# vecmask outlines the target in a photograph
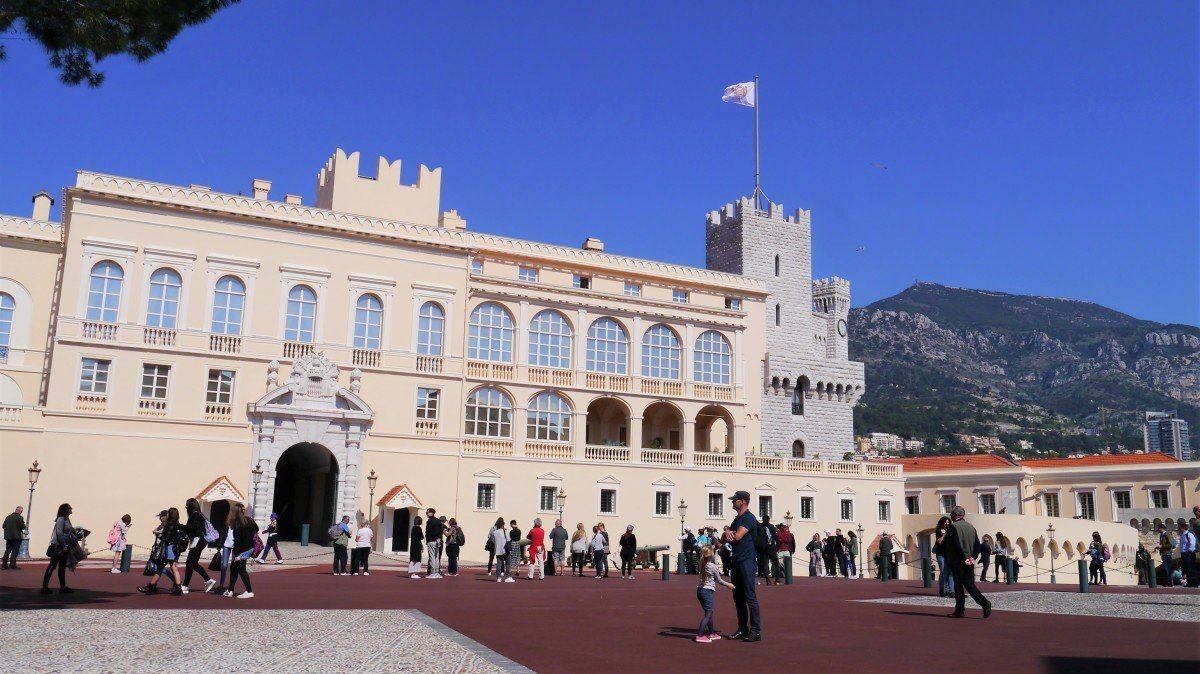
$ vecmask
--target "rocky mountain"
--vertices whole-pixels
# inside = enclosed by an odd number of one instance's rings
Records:
[[[1192,425],[1194,439],[1200,426],[1200,327],[1142,320],[1089,302],[956,288],[921,281],[894,296],[851,311],[851,358],[866,362],[868,391],[856,411],[856,433],[890,432],[931,441],[934,451],[961,451],[952,434],[998,435],[1015,454],[1021,439],[1033,441],[1035,449],[1045,452],[1096,451],[1105,446],[1140,449],[1142,417],[1147,410],[1175,410]]]

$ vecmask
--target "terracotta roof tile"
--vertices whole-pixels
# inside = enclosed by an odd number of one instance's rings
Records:
[[[407,488],[408,488],[406,483],[396,485],[392,488],[381,498],[376,503],[377,506],[384,506],[402,491]],[[423,503],[420,500],[410,488],[409,492],[419,505]]]
[[[890,463],[897,463],[903,465],[906,473],[933,471],[986,469],[1015,467],[1013,463],[1002,457],[989,453],[942,456],[927,456],[908,458],[890,458],[883,461]]]
[[[1018,461],[1021,465],[1036,468],[1051,468],[1142,464],[1165,463],[1178,463],[1177,459],[1170,455],[1158,452],[1139,454],[1107,455],[1096,455],[1073,458],[1061,458],[1031,459]]]

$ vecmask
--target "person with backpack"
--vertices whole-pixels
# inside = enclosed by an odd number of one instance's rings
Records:
[[[1160,554],[1165,571],[1167,580],[1166,585],[1169,587],[1173,585],[1172,566],[1172,552],[1175,546],[1175,542],[1165,524],[1160,522],[1158,525],[1159,541],[1157,548]]]
[[[276,557],[275,564],[283,564],[283,559],[278,544],[278,513],[271,513],[269,523],[265,533],[267,534],[267,539],[264,545],[261,555],[255,558],[256,563],[260,564],[265,563],[268,553],[273,550]]]
[[[254,555],[258,536],[259,527],[253,519],[247,516],[245,506],[240,503],[234,503],[227,518],[227,524],[232,535],[232,542],[229,586],[223,595],[227,597],[234,597],[238,578],[242,580],[245,591],[235,596],[240,599],[248,599],[254,597],[249,575],[246,568],[248,560]]]
[[[764,578],[765,585],[778,584],[780,576],[779,570],[777,533],[775,527],[769,522],[769,514],[763,513],[758,529],[755,535],[755,544],[759,576]]]
[[[183,594],[179,576],[176,567],[177,560],[181,552],[186,549],[189,540],[187,530],[180,522],[180,515],[177,508],[172,507],[159,513],[160,525],[155,530],[156,540],[151,553],[148,568],[152,580],[136,589],[143,594],[153,594],[158,592],[157,583],[165,573],[171,580],[172,586],[170,594],[178,596]]]
[[[216,581],[211,578],[200,561],[209,544],[216,542],[218,534],[215,529],[203,514],[199,501],[193,497],[186,501],[185,506],[188,516],[185,529],[188,540],[188,551],[185,563],[185,569],[181,588],[182,594],[189,594],[189,584],[194,571],[205,581],[204,592],[208,592],[216,585]]]
[[[460,554],[461,548],[465,543],[465,534],[459,526],[457,522],[456,518],[450,518],[448,522],[445,547],[447,558],[447,575],[453,577],[458,575],[458,561]]]
[[[572,556],[571,561],[572,576],[576,575],[583,577],[588,555],[589,539],[584,524],[580,522],[577,527],[571,538],[570,547]]]
[[[131,515],[125,514],[122,518],[115,523],[110,530],[107,542],[111,551],[113,552],[113,559],[110,573],[121,573],[120,565],[124,550],[128,547],[127,538],[127,534],[128,530],[131,525]]]
[[[738,619],[738,631],[730,638],[740,639],[746,642],[756,642],[761,640],[761,624],[759,606],[755,590],[756,562],[755,532],[759,529],[759,523],[749,508],[750,497],[747,491],[738,491],[730,498],[737,515],[730,525],[730,532],[726,537],[733,547],[734,566],[731,581],[734,585],[733,596]]]
[[[1111,556],[1108,546],[1103,543],[1099,532],[1093,532],[1092,537],[1092,541],[1089,547],[1088,552],[1090,558],[1089,569],[1089,579],[1092,584],[1102,584],[1107,585],[1105,570],[1104,566]]]
[[[502,517],[498,517],[493,527],[489,533],[489,539],[491,543],[491,549],[496,559],[496,568],[497,582],[514,582],[509,571],[508,559],[509,540],[505,528],[505,523]]]
[[[409,564],[409,573],[411,579],[422,579],[419,573],[421,569],[422,554],[424,545],[424,534],[421,526],[423,522],[421,517],[418,515],[413,518],[413,523],[410,529]]]
[[[332,542],[334,550],[333,573],[336,577],[349,575],[347,564],[348,552],[351,530],[349,515],[344,515],[340,522],[331,526],[327,533]]]

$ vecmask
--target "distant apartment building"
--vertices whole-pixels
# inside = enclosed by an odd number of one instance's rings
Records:
[[[989,451],[1004,450],[1004,445],[997,436],[980,436],[965,434],[955,434],[955,437],[964,445],[969,448],[981,451]]]
[[[1144,448],[1146,452],[1159,452],[1171,455],[1182,461],[1190,461],[1199,459],[1191,448],[1188,422],[1177,417],[1176,413],[1154,412],[1147,412],[1145,416],[1144,433]]]
[[[923,440],[909,439],[890,433],[871,433],[867,439],[871,450],[878,454],[899,453],[903,451],[919,451],[923,449],[925,444]]]

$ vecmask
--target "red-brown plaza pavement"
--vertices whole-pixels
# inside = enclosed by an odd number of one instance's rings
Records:
[[[112,574],[96,569],[82,569],[68,576],[76,595],[38,595],[42,565],[25,564],[21,570],[0,572],[0,605],[7,609],[92,608],[98,610],[155,608],[322,609],[417,609],[495,651],[537,671],[792,671],[813,668],[817,671],[916,671],[1097,672],[1200,671],[1200,623],[997,611],[986,621],[968,600],[968,619],[946,619],[946,608],[861,602],[857,600],[930,594],[918,582],[797,578],[792,586],[758,587],[763,623],[763,641],[750,644],[725,640],[707,645],[692,642],[699,615],[694,578],[673,575],[666,583],[655,573],[643,572],[634,580],[563,576],[501,585],[476,569],[442,580],[412,580],[393,570],[377,570],[371,577],[338,577],[314,567],[272,570],[252,575],[256,597],[245,601],[192,592],[189,596],[141,595],[134,589],[145,579],[137,574]],[[737,627],[729,591],[718,588],[717,625],[726,634]],[[1004,586],[983,584],[984,593],[1037,589],[1071,592],[1074,585]],[[1148,593],[1145,588],[1095,588],[1099,592]],[[1195,591],[1158,588],[1162,595]]]

